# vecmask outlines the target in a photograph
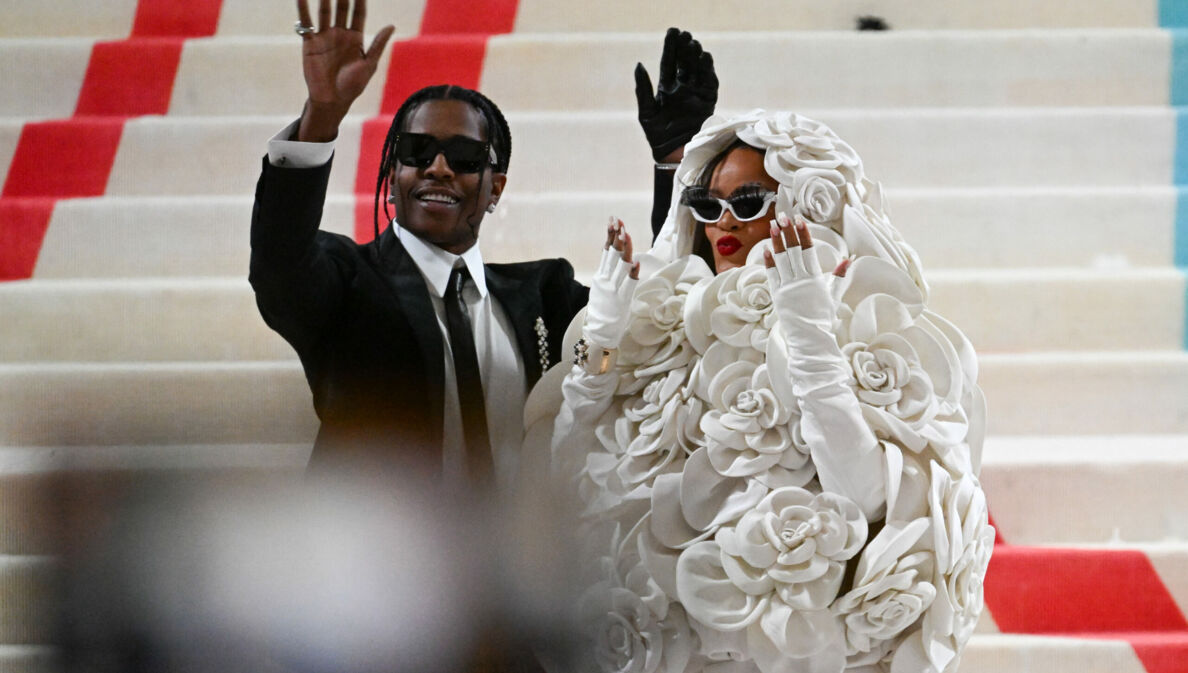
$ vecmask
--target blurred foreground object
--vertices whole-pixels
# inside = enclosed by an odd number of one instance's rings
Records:
[[[522,573],[508,564],[512,548],[544,548],[543,544],[505,533],[549,529],[510,521],[503,507],[481,506],[415,486],[330,478],[308,483],[297,473],[223,472],[194,473],[75,473],[58,476],[58,493],[91,493],[78,507],[57,512],[63,567],[57,637],[64,671],[267,671],[322,672],[389,671],[444,672],[483,669],[483,662],[498,661],[498,670],[539,670],[532,653],[545,641],[564,644],[563,625],[549,618],[549,597],[525,594]]]

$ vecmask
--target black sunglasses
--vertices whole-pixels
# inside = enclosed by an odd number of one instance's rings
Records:
[[[394,152],[396,159],[403,165],[424,169],[431,165],[438,154],[443,154],[450,169],[458,173],[477,173],[488,163],[495,166],[495,158],[490,143],[459,136],[441,140],[431,135],[418,133],[400,133],[396,135]]]
[[[717,223],[728,209],[738,222],[749,222],[760,218],[766,213],[769,207],[777,198],[777,193],[760,187],[744,187],[726,199],[712,196],[705,187],[692,186],[683,190],[681,198],[682,203],[689,207],[695,220],[705,223]]]

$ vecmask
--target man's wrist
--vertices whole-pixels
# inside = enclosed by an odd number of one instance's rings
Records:
[[[336,106],[307,101],[299,123],[295,140],[302,142],[316,142],[321,143],[333,141],[337,138],[339,127],[345,114]]]

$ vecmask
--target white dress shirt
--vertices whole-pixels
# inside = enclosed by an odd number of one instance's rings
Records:
[[[524,364],[515,340],[514,329],[505,311],[488,291],[480,248],[477,244],[460,255],[455,255],[425,241],[393,221],[393,231],[419,270],[429,291],[442,339],[444,356],[443,473],[445,484],[463,488],[468,482],[460,405],[445,312],[444,296],[448,288],[448,280],[455,264],[465,264],[473,280],[464,286],[463,297],[469,309],[483,388],[496,484],[503,489],[515,483],[523,437],[523,414],[527,388]],[[295,121],[268,142],[268,154],[271,165],[295,168],[314,167],[328,162],[334,151],[334,143],[308,143],[288,140],[297,126]]]

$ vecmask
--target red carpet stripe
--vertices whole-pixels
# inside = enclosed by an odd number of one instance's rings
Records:
[[[139,0],[130,40],[95,43],[72,119],[27,124],[23,127],[0,198],[0,280],[30,278],[53,210],[54,199],[103,195],[110,176],[126,117],[167,113],[184,38],[211,36],[216,31],[223,0],[191,0],[182,4],[171,0]]]
[[[479,88],[484,62],[488,35],[512,31],[518,0],[489,0],[485,2],[463,2],[459,0],[427,0],[418,37],[394,43],[381,101],[381,116],[365,122],[362,131],[355,189],[357,196],[355,227],[356,241],[365,242],[373,238],[373,199],[382,143],[393,114],[410,94],[425,86],[436,84],[455,84],[474,89]]]
[[[123,118],[77,117],[70,119],[25,124],[22,130],[2,194],[5,197],[71,197],[94,196],[103,194],[120,140],[123,126]]]
[[[167,114],[184,41],[178,38],[150,38],[96,43],[93,48],[75,113],[77,115],[126,115]]]
[[[1188,632],[1174,634],[1129,634],[1127,638],[1148,673],[1188,673]]]
[[[445,34],[499,34],[513,32],[518,0],[485,0],[479,3],[472,0],[428,0],[422,18],[420,35]]]
[[[985,602],[1001,632],[1008,633],[1058,633],[1073,634],[1095,633],[1187,631],[1188,623],[1145,554],[1134,550],[1097,550],[1021,547],[1002,545],[995,548],[985,583]]]
[[[0,198],[0,281],[20,280],[31,277],[55,204],[55,198]]]
[[[215,35],[223,0],[188,0],[183,3],[176,0],[139,0],[132,31],[133,37],[158,36],[187,37],[203,37]]]

